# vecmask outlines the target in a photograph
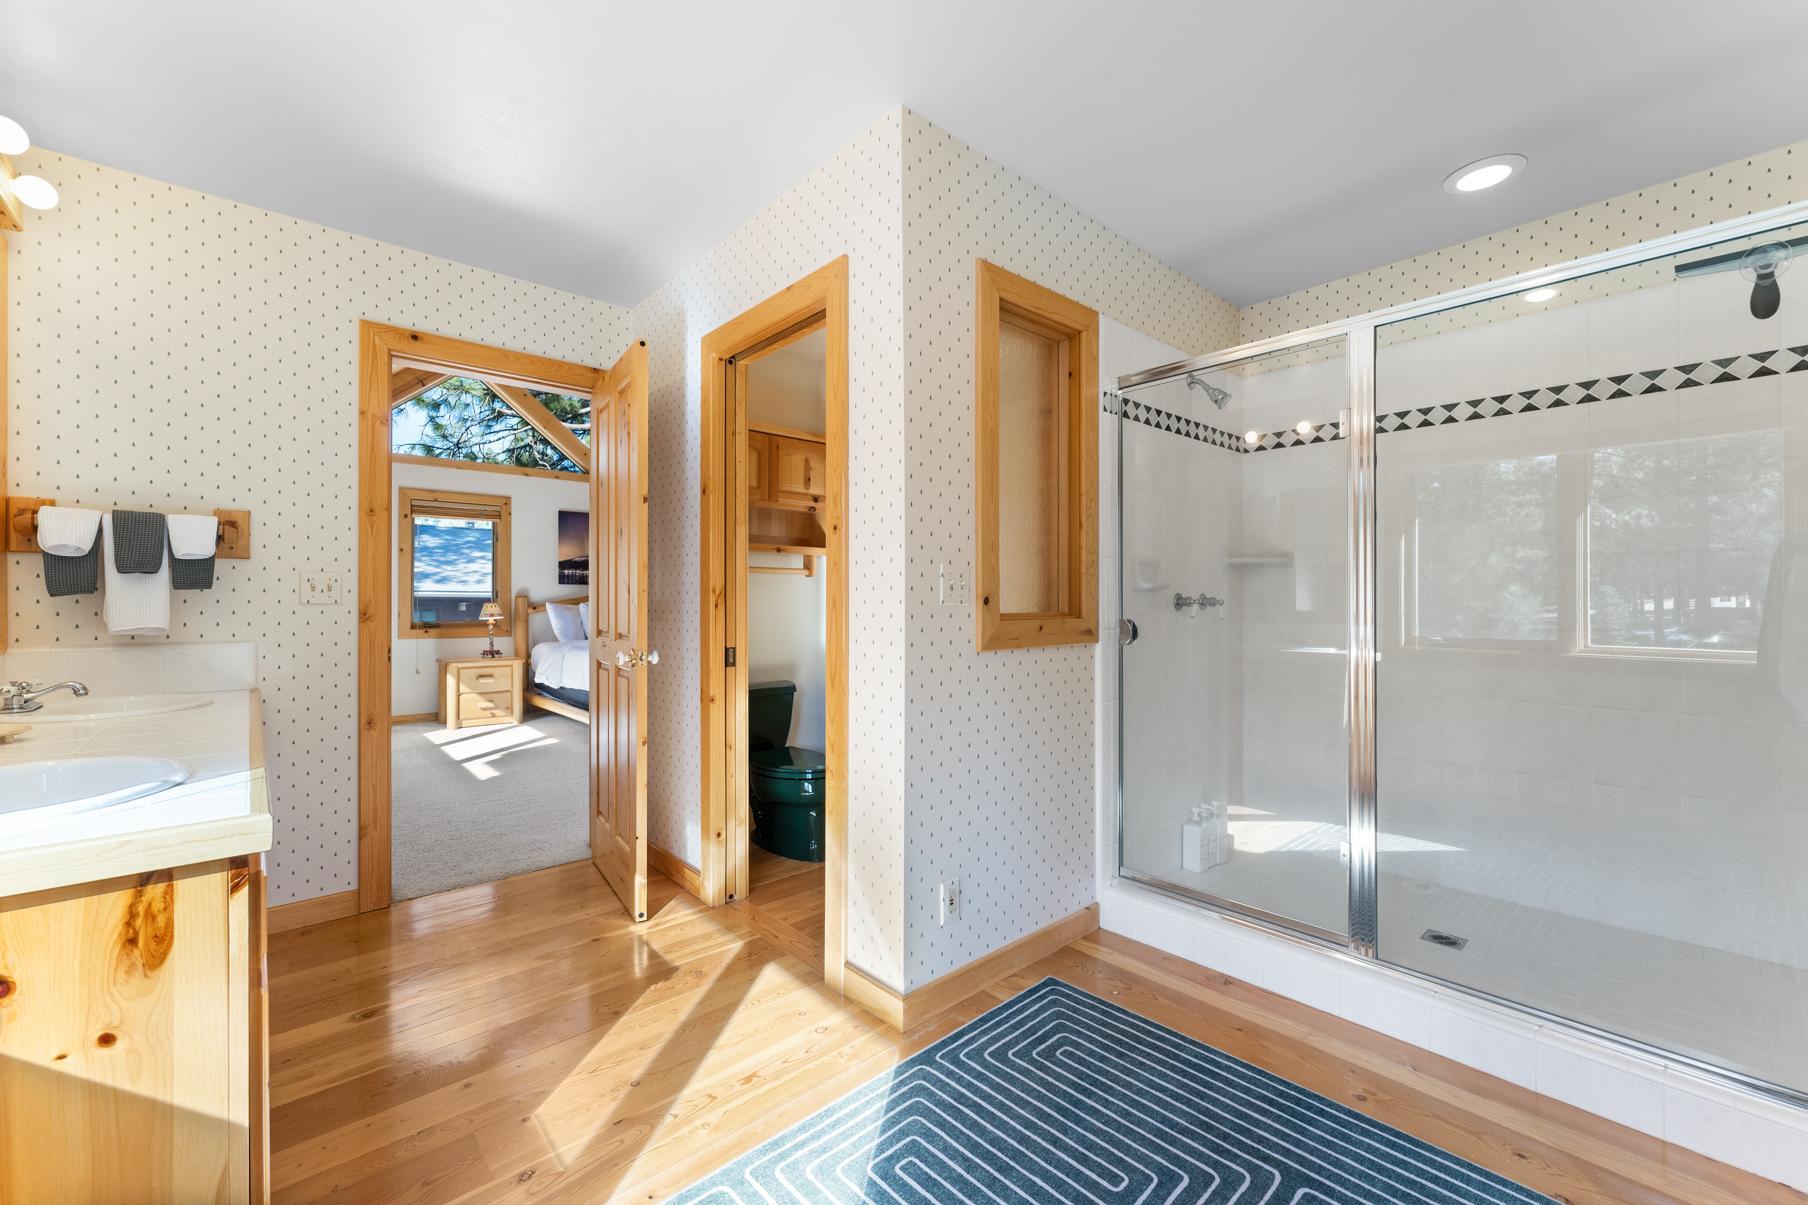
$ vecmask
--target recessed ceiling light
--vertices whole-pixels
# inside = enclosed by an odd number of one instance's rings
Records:
[[[1529,291],[1523,295],[1523,300],[1529,304],[1537,304],[1552,300],[1559,295],[1559,290],[1553,287],[1540,287]]]
[[[1471,193],[1496,186],[1523,169],[1527,163],[1526,157],[1516,154],[1506,154],[1493,156],[1464,165],[1445,178],[1443,186],[1446,191],[1453,194]]]

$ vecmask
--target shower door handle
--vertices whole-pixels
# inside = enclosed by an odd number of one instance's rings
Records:
[[[1138,627],[1134,620],[1127,618],[1120,619],[1119,632],[1120,644],[1126,646],[1132,644],[1138,639],[1139,633]]]

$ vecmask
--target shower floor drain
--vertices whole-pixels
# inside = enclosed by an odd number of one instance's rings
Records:
[[[1466,946],[1468,939],[1433,929],[1427,929],[1421,935],[1421,940],[1450,949],[1461,950]]]

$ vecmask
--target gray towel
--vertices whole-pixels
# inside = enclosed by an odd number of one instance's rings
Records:
[[[154,574],[161,570],[167,542],[165,515],[157,512],[138,512],[114,510],[112,516],[115,567],[119,573]]]
[[[212,588],[216,561],[214,557],[191,559],[171,557],[171,584],[173,590],[206,590]]]
[[[43,553],[43,571],[48,595],[55,597],[95,593],[98,585],[101,543],[98,537],[87,553],[73,556]]]

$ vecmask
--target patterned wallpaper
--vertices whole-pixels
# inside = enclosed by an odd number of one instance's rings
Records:
[[[901,981],[904,772],[905,567],[895,553],[904,545],[905,499],[901,284],[900,111],[894,109],[634,310],[636,332],[649,344],[652,397],[650,439],[653,638],[663,658],[652,678],[650,832],[653,841],[695,866],[700,858],[699,560],[700,339],[717,326],[843,253],[850,257],[850,493],[850,723],[848,960],[873,977],[895,985]]]
[[[976,653],[970,604],[939,605],[935,566],[944,562],[970,573],[973,481],[972,431],[974,260],[985,258],[1099,310],[1104,315],[1194,355],[1237,341],[1237,309],[1031,182],[995,163],[914,113],[906,112],[903,127],[905,346],[909,479],[907,570],[909,634],[905,977],[907,991],[1084,906],[1096,897],[1094,831],[1095,647],[1089,646]],[[959,916],[945,927],[936,922],[936,884],[958,875],[963,893]]]
[[[34,151],[21,166],[57,184],[62,203],[10,237],[10,454],[6,490],[80,505],[182,508],[243,507],[253,511],[253,559],[220,563],[214,590],[176,594],[171,641],[256,641],[276,807],[276,844],[269,861],[273,904],[352,889],[356,877],[355,702],[356,322],[369,318],[590,363],[609,364],[630,337],[628,310],[70,158]],[[8,579],[12,647],[107,643],[97,597],[53,600],[43,594],[37,557],[13,556]],[[298,576],[303,569],[337,569],[344,585],[337,607],[300,607]]]
[[[1439,250],[1243,308],[1240,340],[1251,341],[1506,277],[1510,275],[1772,208],[1808,197],[1808,143],[1804,141]]]

